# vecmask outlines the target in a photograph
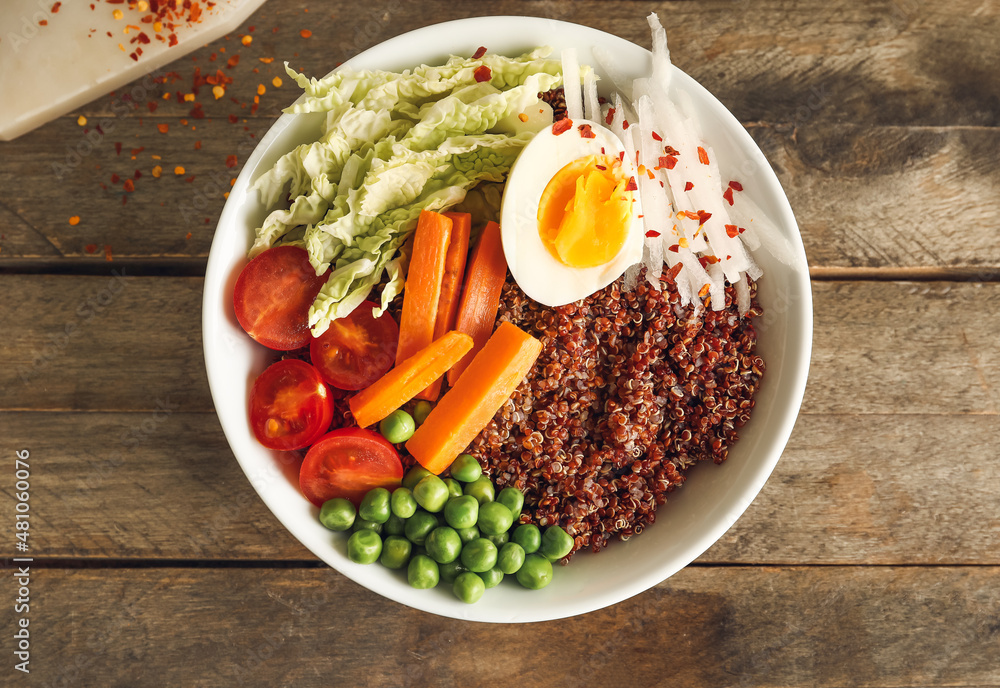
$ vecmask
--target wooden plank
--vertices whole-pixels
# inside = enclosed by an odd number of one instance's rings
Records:
[[[968,11],[915,2],[793,4],[773,0],[763,3],[672,3],[659,8],[671,31],[674,58],[746,122],[777,170],[798,215],[811,264],[818,267],[963,267],[995,269],[1000,265],[1000,248],[994,232],[1000,175],[993,81],[977,74],[1000,20],[996,7],[960,2]],[[75,112],[0,148],[0,185],[11,191],[0,202],[0,265],[49,264],[55,258],[101,262],[107,245],[117,258],[205,261],[228,186],[281,108],[295,96],[287,75],[278,89],[272,83],[286,57],[310,74],[319,74],[373,43],[427,23],[479,13],[477,7],[455,3],[412,4],[386,3],[305,14],[301,2],[269,2],[253,19],[255,42],[244,48],[234,34],[176,62],[160,75],[164,83],[141,80],[84,108],[87,126],[78,126]],[[502,14],[539,14],[596,26],[646,45],[645,9],[630,3],[501,2],[490,9]],[[203,85],[198,94],[206,118],[191,117],[192,104],[176,97],[192,90],[195,69],[207,74],[218,68],[235,80],[219,100]],[[249,115],[259,85],[265,88],[257,114]],[[302,25],[315,32],[308,42],[297,34]],[[224,62],[239,53],[241,61],[230,70]],[[155,165],[164,169],[159,180],[151,176]],[[235,168],[226,167],[229,155],[237,155]],[[278,56],[268,65],[259,58]],[[127,179],[136,190],[124,191]]]
[[[725,536],[698,560],[707,564],[959,564],[1000,565],[1000,522],[993,517],[1000,474],[995,448],[1000,444],[1000,429],[994,416],[974,415],[856,415],[802,416],[774,473],[749,510]],[[316,560],[269,513],[242,473],[213,415],[182,413],[168,407],[148,414],[10,413],[0,415],[8,447],[32,452],[32,503],[38,515],[31,531],[31,554],[36,557],[65,558],[204,560]],[[294,466],[285,471],[276,459],[274,478],[295,480]],[[0,545],[2,556],[17,556],[11,540]],[[3,510],[13,522],[13,498]],[[698,471],[725,470],[707,464]]]
[[[560,621],[520,625],[475,624],[437,617],[392,603],[328,570],[235,569],[31,570],[31,678],[44,685],[459,686],[552,686],[663,685],[666,677],[684,686],[790,686],[894,688],[898,686],[994,686],[998,684],[996,611],[1000,603],[997,568],[688,568],[651,590],[611,608]]]
[[[213,410],[205,376],[200,335],[201,278],[133,278],[126,273],[117,277],[0,275],[0,287],[6,297],[0,304],[0,321],[10,325],[0,344],[0,357],[9,364],[0,368],[0,410],[64,410],[151,411],[165,398],[185,412]],[[804,413],[994,413],[1000,409],[1000,357],[994,343],[1000,339],[1000,323],[981,314],[982,304],[994,302],[1000,291],[998,284],[861,282],[814,282],[815,327],[811,377],[803,407]]]

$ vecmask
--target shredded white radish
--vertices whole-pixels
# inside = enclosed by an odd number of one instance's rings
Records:
[[[632,82],[625,74],[605,47],[598,45],[592,47],[592,52],[596,61],[606,75],[607,74],[617,92],[620,93],[625,100],[631,102],[633,94],[632,91]]]
[[[665,92],[669,91],[670,83],[673,70],[669,55],[666,33],[656,13],[652,12],[647,17],[647,21],[650,27],[652,36],[652,53],[653,57],[652,70],[652,78],[659,88]]]
[[[591,69],[586,71],[583,78],[584,100],[584,118],[591,121],[599,122],[601,119],[601,109],[598,96],[597,85],[597,78],[594,71]]]
[[[564,93],[568,117],[572,120],[583,119],[583,109],[580,70],[576,50],[572,48],[563,49],[561,54],[562,64]]]

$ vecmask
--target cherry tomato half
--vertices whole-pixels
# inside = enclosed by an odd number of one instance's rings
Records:
[[[333,414],[333,400],[329,390],[316,369],[306,362],[295,359],[287,359],[271,364],[255,381],[250,392],[249,403],[251,427],[258,440],[266,447],[278,450],[292,450],[307,447],[317,440],[329,429]]]
[[[343,390],[358,390],[366,388],[384,375],[394,364],[399,334],[398,324],[387,312],[377,318],[372,315],[372,310],[377,305],[365,300],[346,317],[334,320],[326,332],[310,341],[310,358],[328,384]]]
[[[327,500],[337,497],[347,498],[357,506],[366,492],[376,487],[392,488],[400,484],[403,476],[403,467],[396,449],[387,441],[375,432],[358,428],[342,428],[326,434],[309,449],[300,469],[300,486],[303,493],[314,505],[320,506]]]
[[[303,249],[291,246],[279,246],[265,251],[250,261],[240,274],[234,289],[234,310],[240,325],[254,340],[271,349],[286,351],[306,346],[309,342],[308,311],[327,278],[327,273],[317,276],[308,259],[308,253]]]

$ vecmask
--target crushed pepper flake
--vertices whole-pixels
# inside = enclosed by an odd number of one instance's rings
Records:
[[[95,244],[89,244],[85,245],[84,250],[88,253],[92,254],[97,252],[98,248],[99,247]]]
[[[134,183],[132,179],[126,179],[123,185],[124,190],[129,193],[133,192],[135,188]]]
[[[169,129],[169,124],[167,123],[159,123],[158,125],[157,123],[157,128],[160,133],[164,134],[168,133]]]
[[[274,57],[261,57],[259,58],[258,58],[260,62],[266,64],[270,64],[274,61]]]
[[[112,249],[111,245],[104,245],[104,253],[106,261],[110,262],[113,260]]]
[[[231,168],[236,167],[238,163],[238,157],[234,154],[229,154],[226,159],[226,167]]]
[[[312,36],[312,32],[308,29],[302,29],[300,32],[300,36],[305,39],[307,39],[311,37]]]
[[[75,215],[70,217],[68,221],[71,226],[75,226],[79,224],[81,218],[77,215]]]

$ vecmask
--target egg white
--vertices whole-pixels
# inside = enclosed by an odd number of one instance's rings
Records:
[[[602,265],[588,268],[572,268],[558,261],[543,244],[539,233],[537,215],[542,194],[549,181],[562,167],[584,156],[605,154],[617,157],[625,150],[620,140],[603,126],[588,120],[576,120],[570,129],[557,135],[548,127],[534,136],[518,157],[507,178],[501,209],[501,232],[503,249],[511,273],[521,290],[532,299],[550,307],[563,305],[580,300],[600,290],[621,276],[628,267],[641,261],[643,246],[642,211],[638,191],[634,191],[630,225],[624,245],[612,260]],[[624,174],[628,177],[636,174],[634,161],[626,154],[622,162]],[[594,138],[583,138],[578,127],[588,123],[594,133]]]

